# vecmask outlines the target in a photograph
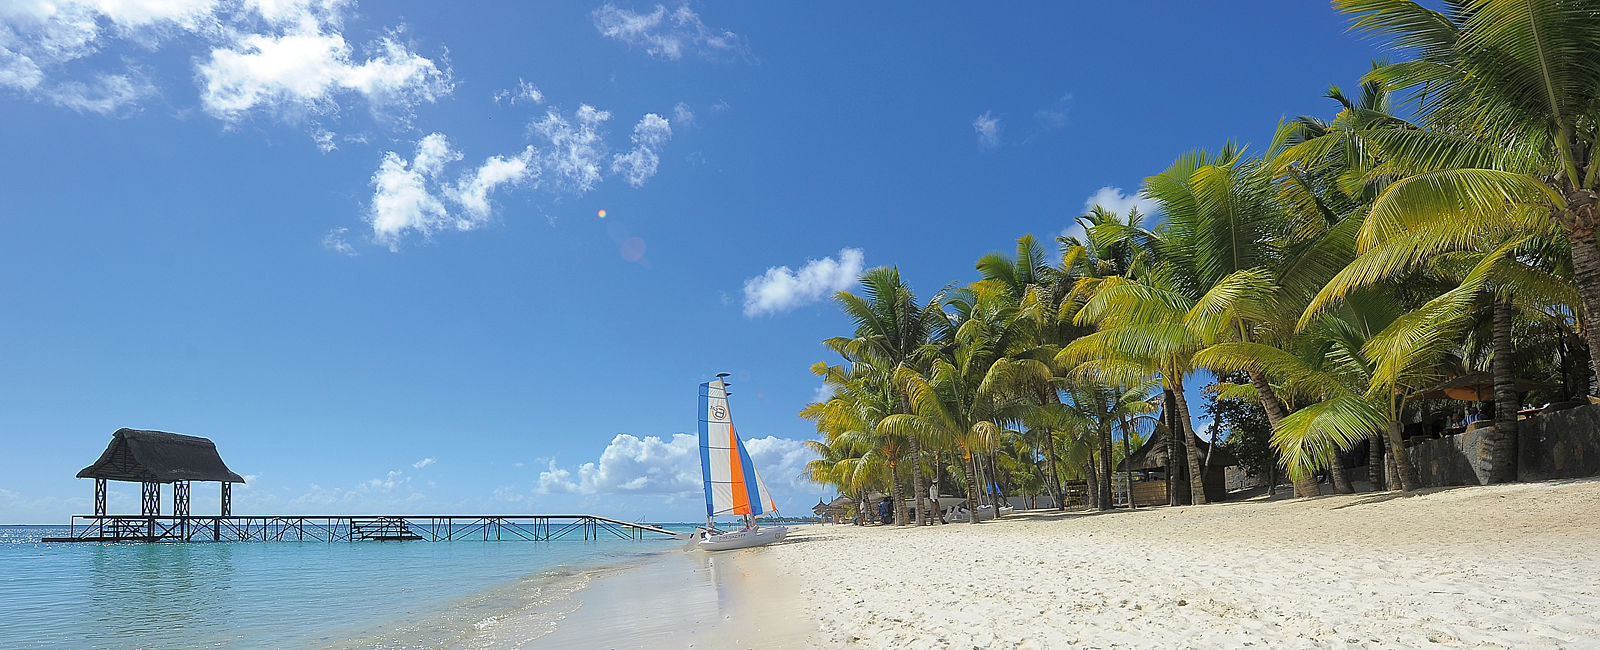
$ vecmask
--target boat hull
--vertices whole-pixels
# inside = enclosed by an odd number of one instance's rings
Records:
[[[729,550],[754,547],[768,544],[785,539],[789,528],[780,526],[750,530],[744,530],[703,536],[696,544],[700,549],[708,551]]]

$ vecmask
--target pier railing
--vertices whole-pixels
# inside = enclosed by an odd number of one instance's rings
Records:
[[[584,540],[617,539],[639,539],[657,535],[677,537],[682,534],[649,524],[636,523],[592,515],[382,515],[360,516],[160,516],[130,515],[77,515],[72,518],[68,537],[46,538],[45,542],[253,542],[292,541],[354,542],[359,541],[546,541],[580,537]]]

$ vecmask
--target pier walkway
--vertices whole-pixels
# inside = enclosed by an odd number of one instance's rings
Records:
[[[148,515],[74,515],[68,537],[44,538],[43,542],[252,542],[299,541],[349,542],[364,541],[421,541],[440,542],[461,540],[546,541],[581,536],[583,540],[618,539],[644,539],[655,534],[677,539],[687,535],[648,524],[635,523],[593,515],[383,515],[361,516],[170,516]]]

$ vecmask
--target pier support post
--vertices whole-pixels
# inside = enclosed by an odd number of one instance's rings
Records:
[[[94,514],[98,517],[102,517],[106,515],[107,509],[107,480],[102,478],[100,479],[95,479]]]
[[[221,517],[227,517],[231,516],[232,503],[231,494],[231,483],[227,482],[221,482]]]
[[[141,511],[141,516],[159,516],[161,509],[160,503],[161,491],[161,484],[154,482],[142,482],[142,488]]]

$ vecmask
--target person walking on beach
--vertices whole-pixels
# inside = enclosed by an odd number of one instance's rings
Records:
[[[939,491],[936,477],[930,485],[929,492],[929,501],[930,499],[928,520],[930,524],[936,516],[940,524],[946,524],[943,511],[939,503]]]

